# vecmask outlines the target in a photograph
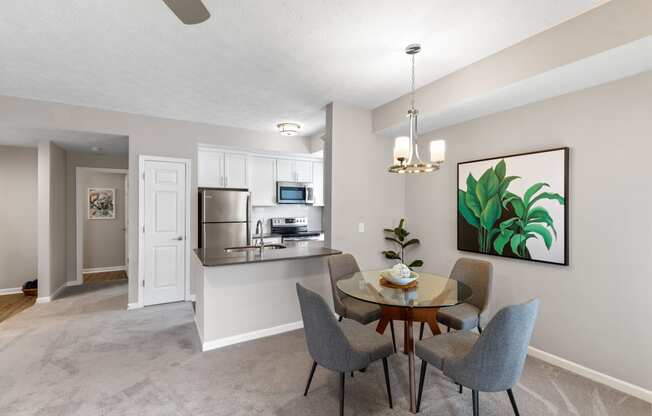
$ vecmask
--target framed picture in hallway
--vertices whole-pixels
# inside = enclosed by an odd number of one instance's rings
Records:
[[[115,188],[88,188],[88,219],[115,219]]]
[[[559,148],[547,150],[504,156],[458,163],[457,210],[457,240],[458,250],[568,266],[568,174],[569,148]]]

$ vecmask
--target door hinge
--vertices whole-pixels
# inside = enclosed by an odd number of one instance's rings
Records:
[[[142,287],[145,287],[145,280],[143,280],[142,283]]]
[[[145,180],[145,176],[146,176],[145,172],[143,172],[142,175],[143,180]]]
[[[145,233],[145,226],[143,226],[142,229],[142,233]]]

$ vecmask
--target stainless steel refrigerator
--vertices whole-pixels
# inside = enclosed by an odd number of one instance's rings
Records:
[[[250,193],[246,190],[237,190],[200,188],[199,194],[200,222],[200,235],[199,242],[200,248],[211,249],[221,249],[229,247],[244,246],[249,245],[251,240],[250,231],[250,224],[251,202]]]

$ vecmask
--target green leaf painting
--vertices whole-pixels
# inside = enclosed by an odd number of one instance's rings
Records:
[[[551,189],[551,183],[559,187],[560,177],[566,182],[568,153],[567,148],[529,154],[505,157],[490,165],[485,162],[481,170],[459,172],[461,183],[458,190],[458,248],[462,250],[562,264],[568,264],[564,239],[566,235],[566,210],[565,185],[560,189]],[[545,157],[534,163],[517,163],[519,172],[512,172],[510,168],[512,158],[537,157]],[[558,178],[550,181],[530,181],[529,177],[545,178],[549,171],[549,178]],[[556,257],[563,252],[563,257],[548,258],[546,253],[551,253],[555,246]],[[540,170],[542,166],[547,170],[543,174]]]

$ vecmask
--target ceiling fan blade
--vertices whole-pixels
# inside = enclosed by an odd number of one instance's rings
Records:
[[[210,17],[210,13],[203,4],[201,0],[162,0],[182,22],[188,25],[197,24],[205,21]]]

